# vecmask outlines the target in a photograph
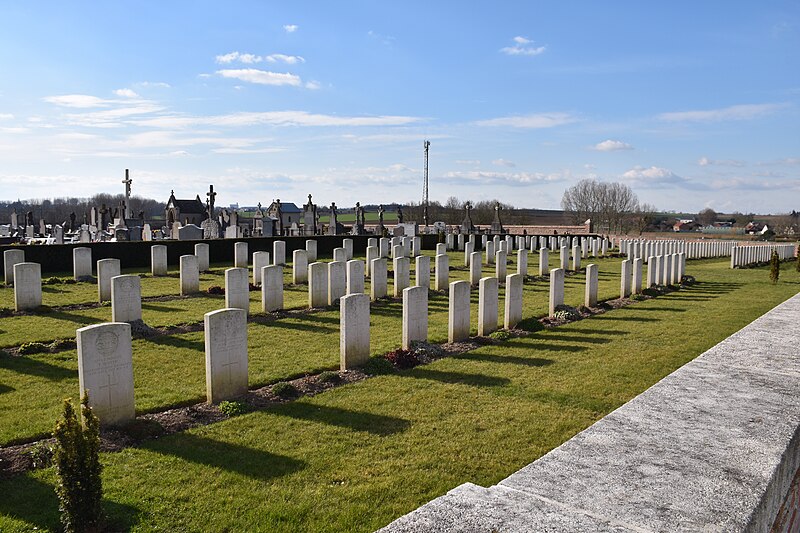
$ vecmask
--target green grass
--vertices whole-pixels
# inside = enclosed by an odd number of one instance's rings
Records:
[[[410,370],[334,389],[323,394],[154,441],[115,454],[103,454],[106,509],[116,529],[158,530],[371,531],[464,482],[491,485],[542,455],[771,308],[800,290],[800,274],[786,269],[778,285],[770,284],[767,269],[730,270],[724,260],[689,261],[686,272],[699,280],[696,286],[582,321],[480,349]],[[75,351],[0,359],[0,443],[27,439],[52,429],[63,397],[77,395]],[[250,384],[256,386],[338,366],[338,313],[336,309],[249,326]],[[133,342],[137,410],[148,411],[202,400],[205,391],[201,332]],[[58,516],[52,468],[0,481],[0,531],[57,530]],[[371,321],[371,352],[378,354],[399,346],[401,305],[395,301],[373,306]],[[431,294],[429,337],[438,343],[446,339],[447,297]],[[619,291],[619,260],[600,260],[600,299],[615,298]],[[524,316],[546,314],[547,282],[525,284]],[[219,297],[164,301],[190,315],[221,306]],[[567,277],[566,303],[582,304],[584,276]],[[0,333],[31,340],[12,319],[1,318]],[[304,305],[305,288],[287,288],[287,302]],[[463,254],[451,253],[451,266],[463,265]],[[451,269],[451,280],[466,278],[467,271]],[[145,309],[145,321],[156,321],[159,312]],[[51,317],[13,317],[37,319],[49,330]],[[531,272],[539,265],[531,255]]]

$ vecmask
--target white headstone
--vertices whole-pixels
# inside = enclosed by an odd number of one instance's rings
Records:
[[[97,261],[97,272],[98,294],[99,300],[100,302],[109,301],[111,298],[111,278],[120,275],[120,261],[117,259],[104,259]]]
[[[307,259],[309,263],[317,261],[317,241],[314,239],[307,239],[305,244],[305,248],[307,253]]]
[[[370,354],[370,297],[362,292],[357,294],[350,294],[340,299],[340,369],[344,371],[366,363]]]
[[[560,268],[566,271],[569,265],[569,248],[563,245],[560,249]]]
[[[632,285],[633,284],[632,290],[634,294],[640,294],[642,291],[642,271],[643,262],[641,257],[637,257],[633,262]]]
[[[549,252],[548,248],[541,248],[539,251],[540,258],[539,267],[539,276],[543,277],[547,275],[549,271]]]
[[[42,305],[41,265],[37,263],[24,262],[13,265],[15,310],[19,311],[36,309]]]
[[[597,305],[598,291],[598,266],[595,264],[588,264],[586,267],[585,305],[587,307],[593,307]]]
[[[135,418],[134,384],[133,374],[131,328],[130,324],[113,322],[94,325],[78,329],[76,333],[80,396],[88,391],[90,406],[102,425],[114,425],[127,422]]]
[[[578,272],[581,270],[581,260],[582,256],[580,247],[576,245],[572,248],[573,260],[573,271]]]
[[[385,237],[379,238],[380,257],[389,258],[390,254],[390,239]]]
[[[495,255],[495,264],[496,276],[498,280],[504,280],[507,272],[507,252],[504,250],[498,250]]]
[[[163,245],[153,245],[151,248],[151,274],[154,276],[166,276],[168,268],[167,259],[167,246]]]
[[[339,248],[334,248],[333,253],[333,261],[338,262],[346,263],[347,259],[347,250],[342,247],[337,247]]]
[[[449,277],[449,256],[446,254],[437,254],[435,258],[435,272],[434,279],[435,277],[434,289],[438,291],[445,291],[448,289]]]
[[[498,279],[494,277],[485,277],[480,279],[479,286],[478,321],[478,336],[486,336],[496,330],[498,325],[498,309],[499,305],[498,292]]]
[[[346,256],[344,260],[345,262],[353,259],[353,240],[349,238],[345,238],[342,242],[342,247],[346,251]]]
[[[283,309],[284,305],[283,288],[283,273],[281,265],[266,265],[261,268],[262,306],[262,311],[266,313]]]
[[[630,296],[631,292],[632,271],[631,264],[631,260],[627,259],[622,261],[621,266],[620,294],[620,297],[623,298]]]
[[[14,285],[14,265],[25,262],[24,254],[25,255],[23,250],[15,249],[5,250],[3,254],[4,262],[4,282],[6,286]]]
[[[425,287],[426,289],[430,289],[430,256],[417,255],[416,260],[416,267],[415,271],[416,277],[416,285]],[[420,237],[415,237],[416,239]]]
[[[464,266],[470,267],[472,259],[472,254],[475,253],[474,243],[470,241],[465,244],[464,251]]]
[[[111,278],[112,322],[131,322],[142,319],[141,290],[141,281],[139,275],[119,275]]]
[[[482,266],[481,262],[482,256],[480,252],[472,252],[469,266],[470,270],[470,284],[473,286],[478,286],[482,273]]]
[[[409,286],[410,282],[410,260],[405,257],[395,257],[394,262],[394,296],[399,297],[403,294],[403,290]]]
[[[388,282],[387,278],[388,274],[387,262],[386,258],[380,257],[382,258],[373,259],[371,263],[370,294],[372,300],[374,301],[387,296],[387,290]]]
[[[206,243],[197,243],[194,247],[194,252],[198,259],[198,267],[200,272],[208,272],[210,264],[209,253],[209,245]],[[247,243],[240,243],[236,243],[236,253],[239,253],[238,245],[244,244],[245,250],[245,255],[247,252]]]
[[[239,268],[248,268],[249,251],[247,242],[235,242],[234,245],[234,267]]]
[[[359,260],[351,260],[346,262],[346,294],[350,295],[355,294],[360,294],[364,293],[365,285],[365,265],[363,261]]]
[[[493,264],[495,261],[495,245],[493,241],[487,241],[485,246],[486,264]]]
[[[307,250],[293,250],[293,265],[292,269],[293,275],[293,284],[298,284],[307,283],[308,279],[308,265]]]
[[[180,263],[179,267],[180,273],[180,294],[183,296],[199,292],[199,270],[197,258],[195,255],[184,255],[180,257]]]
[[[366,250],[366,254],[365,267],[367,276],[371,276],[371,261],[380,257],[379,247],[375,246],[368,246]]]
[[[446,243],[437,243],[436,248],[436,255],[445,254],[447,253],[447,247]]]
[[[526,247],[520,247],[517,253],[517,273],[524,277],[528,276],[528,251]]]
[[[247,314],[241,309],[221,309],[204,314],[205,346],[206,382],[207,402],[214,403],[244,395],[248,388]],[[248,278],[246,269],[244,279]]]
[[[333,305],[337,303],[340,298],[346,294],[346,262],[334,261],[327,264],[328,270],[327,286],[328,292],[327,305]]]
[[[549,316],[553,316],[557,307],[563,305],[564,301],[564,269],[559,268],[550,270],[550,283],[549,306]]]
[[[402,324],[402,347],[407,350],[411,348],[414,341],[427,341],[428,329],[428,290],[424,287],[416,286],[403,289],[402,295],[403,299]],[[408,258],[401,258],[408,263]]]
[[[523,277],[519,274],[511,274],[506,277],[505,295],[504,324],[505,329],[513,329],[522,319],[523,293]]]
[[[469,282],[461,280],[450,283],[449,290],[449,309],[448,332],[448,341],[452,343],[468,338],[470,331],[470,286]]]
[[[273,260],[275,265],[285,265],[286,262],[285,241],[274,241],[273,244]]]
[[[328,264],[320,262],[310,263],[308,268],[309,272],[308,304],[309,308],[323,307],[327,305],[328,299]]]
[[[262,285],[262,280],[261,276],[263,268],[270,265],[270,256],[269,252],[263,251],[257,251],[252,254],[253,274],[253,283],[256,285]]]
[[[226,308],[243,309],[248,315],[250,303],[249,296],[249,273],[247,268],[234,267],[225,270],[225,304]]]
[[[145,241],[152,241],[153,239],[152,229],[149,223],[145,223],[142,229],[142,240]]]
[[[90,248],[86,247],[77,247],[73,249],[73,267],[74,279],[77,281],[82,281],[92,277],[92,252]]]

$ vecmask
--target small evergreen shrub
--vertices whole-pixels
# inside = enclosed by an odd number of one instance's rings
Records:
[[[272,392],[277,395],[283,398],[290,398],[299,395],[299,391],[295,386],[288,382],[280,382],[275,384],[272,388]]]
[[[500,341],[505,341],[513,337],[511,333],[507,330],[501,329],[502,330],[497,330],[489,334],[489,337],[495,340]]]
[[[39,342],[29,342],[21,345],[18,350],[18,354],[25,355],[48,352],[50,348],[46,344]]]
[[[530,317],[522,320],[518,323],[516,327],[525,331],[531,332],[535,332],[544,329],[544,327],[539,320],[534,317]]]
[[[773,250],[770,260],[770,272],[769,276],[772,283],[775,284],[778,282],[780,274],[780,260],[777,251]]]
[[[58,481],[56,488],[61,516],[61,521],[67,533],[75,533],[101,530],[102,522],[102,501],[101,466],[99,459],[99,448],[100,442],[99,421],[88,405],[88,392],[85,392],[81,404],[82,424],[69,399],[65,400],[63,419],[57,423],[54,433],[56,441],[54,459]]]
[[[395,369],[392,363],[384,357],[372,357],[362,366],[362,370],[366,373],[372,375],[384,375],[393,373]]]
[[[338,373],[334,371],[324,371],[318,375],[318,380],[323,383],[336,383],[341,379]]]
[[[219,403],[218,407],[220,411],[230,417],[236,416],[247,413],[249,410],[249,406],[245,402],[237,401],[227,401],[227,400]]]

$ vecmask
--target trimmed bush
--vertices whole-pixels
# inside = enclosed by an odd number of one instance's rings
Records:
[[[395,369],[391,362],[385,358],[380,356],[378,357],[372,357],[362,366],[362,370],[366,373],[372,375],[384,375],[393,373]]]
[[[770,260],[770,272],[769,277],[773,284],[775,284],[778,282],[780,274],[780,260],[777,251],[773,251]]]
[[[334,383],[339,382],[341,378],[337,372],[333,371],[323,371],[318,375],[318,380],[323,383]]]
[[[272,392],[277,395],[283,398],[289,398],[297,396],[299,393],[298,389],[295,386],[288,382],[280,382],[275,384],[272,388]]]
[[[248,405],[246,403],[239,401],[227,401],[227,400],[219,403],[218,407],[220,411],[230,417],[236,416],[247,413],[250,410]]]
[[[85,392],[81,404],[82,423],[78,420],[78,416],[69,399],[64,400],[64,418],[57,423],[54,433],[56,441],[54,459],[58,481],[56,488],[61,516],[61,521],[67,533],[93,532],[102,530],[102,513],[101,500],[102,496],[101,467],[99,460],[99,421],[88,405],[88,392]]]

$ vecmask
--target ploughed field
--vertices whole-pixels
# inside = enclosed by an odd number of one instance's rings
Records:
[[[416,368],[383,375],[162,438],[102,456],[105,508],[112,530],[156,530],[371,531],[466,481],[490,486],[555,447],[768,310],[800,291],[800,275],[786,262],[778,285],[770,283],[767,267],[732,271],[727,260],[688,260],[686,274],[697,279],[693,285],[579,321],[490,344]],[[62,398],[79,396],[76,349],[17,356],[17,349],[26,343],[74,339],[76,328],[111,320],[111,306],[98,305],[95,283],[43,285],[43,308],[35,313],[0,317],[0,367],[0,447],[46,438],[60,414]],[[205,293],[210,286],[224,286],[224,264],[214,264],[211,272],[201,274],[201,295],[180,298],[177,269],[164,278],[142,273],[143,321],[162,334],[132,341],[136,405],[139,414],[205,401],[203,314],[224,307],[224,297]],[[307,306],[307,285],[291,286],[291,265],[286,265],[284,296],[287,312],[268,316],[260,312],[260,291],[252,291],[248,332],[250,389],[339,367],[339,307],[294,313]],[[58,530],[59,522],[52,467],[0,480],[0,531]],[[378,356],[401,346],[401,300],[390,299],[371,306],[371,353]],[[599,264],[599,300],[619,298],[620,258],[585,258],[582,264]],[[546,279],[528,279],[524,286],[523,315],[526,319],[547,315],[549,285]],[[429,341],[447,342],[448,296],[431,290],[429,298]],[[583,304],[585,275],[579,272],[565,278],[565,304]],[[461,252],[450,252],[450,281],[469,278]],[[13,289],[0,287],[0,307],[13,308]],[[472,290],[472,333],[477,329],[477,288]],[[538,254],[530,254],[529,275],[538,274]],[[494,265],[483,265],[484,276],[494,275]],[[558,254],[550,254],[550,268],[557,267]],[[499,314],[502,325],[503,289],[501,285]],[[514,252],[507,271],[516,272]],[[393,291],[390,261],[389,294]]]

